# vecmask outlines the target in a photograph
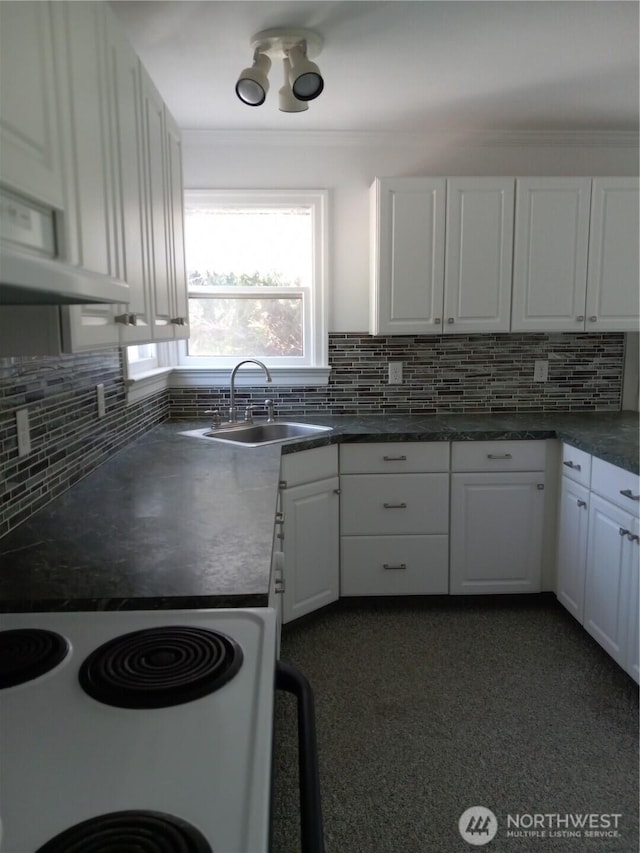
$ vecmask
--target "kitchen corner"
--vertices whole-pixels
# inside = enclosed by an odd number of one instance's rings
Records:
[[[167,421],[144,434],[0,541],[0,609],[4,611],[173,609],[184,608],[264,607],[268,605],[274,525],[281,455],[328,444],[379,441],[433,441],[547,439],[558,438],[629,471],[638,472],[638,415],[624,413],[536,413],[529,415],[361,416],[296,416],[296,420],[332,426],[331,433],[260,448],[242,448],[190,438],[181,433],[203,426],[201,421]]]

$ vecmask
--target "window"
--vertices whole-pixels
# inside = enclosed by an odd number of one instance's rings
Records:
[[[126,350],[128,373],[128,377],[134,377],[145,373],[158,367],[157,344],[144,344],[142,345],[128,346]]]
[[[327,191],[228,191],[186,190],[185,195],[185,248],[189,298],[190,340],[181,344],[180,365],[187,367],[229,368],[243,358],[259,358],[271,368],[311,368],[327,366],[326,295],[326,239]]]

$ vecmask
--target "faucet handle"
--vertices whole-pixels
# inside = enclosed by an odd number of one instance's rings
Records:
[[[254,407],[252,404],[246,405],[244,416],[244,421],[248,423],[253,423],[253,418],[252,414]]]
[[[272,399],[267,399],[263,402],[267,410],[267,423],[271,423],[275,420],[274,413],[274,403]]]
[[[220,427],[221,423],[220,413],[218,409],[212,409],[214,410],[208,409],[210,410],[205,410],[205,414],[208,414],[212,415],[211,429],[215,429]]]

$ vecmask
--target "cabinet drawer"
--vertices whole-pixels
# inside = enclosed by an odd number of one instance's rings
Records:
[[[407,474],[403,475],[348,475],[341,478],[341,531],[343,535],[448,533],[449,491],[449,478],[447,474]]]
[[[589,487],[591,475],[591,454],[573,447],[567,444],[563,443],[562,448],[562,475],[567,477],[584,486]]]
[[[458,441],[452,442],[452,472],[517,471],[545,471],[546,449],[545,441],[535,441],[519,440],[515,441]]]
[[[333,477],[338,475],[338,452],[336,444],[282,455],[280,477],[281,481],[285,481],[287,488],[302,484]]]
[[[598,458],[593,456],[591,475],[591,490],[625,510],[637,516],[640,508],[640,478],[635,474]]]
[[[350,444],[340,445],[340,469],[342,474],[446,472],[449,467],[449,442],[397,442]]]
[[[385,536],[343,537],[341,541],[341,573],[340,594],[344,596],[361,595],[444,594],[448,594],[448,537],[444,535],[430,536]]]

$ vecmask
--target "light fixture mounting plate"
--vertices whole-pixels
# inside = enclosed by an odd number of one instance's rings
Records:
[[[313,59],[320,54],[323,43],[322,37],[316,32],[302,28],[272,28],[260,32],[254,35],[251,41],[252,50],[267,54],[273,59],[285,59],[287,51],[304,41],[306,45],[306,54],[308,59]]]

